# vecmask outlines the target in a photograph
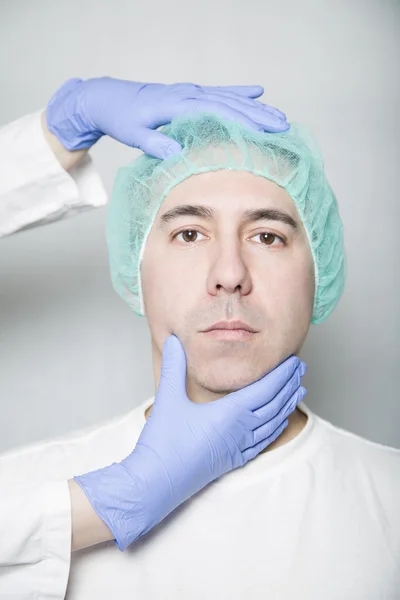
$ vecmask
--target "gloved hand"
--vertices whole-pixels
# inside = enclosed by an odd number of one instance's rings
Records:
[[[288,424],[287,418],[307,392],[299,383],[307,367],[296,357],[292,356],[260,380],[238,391],[210,403],[196,404],[189,400],[186,394],[186,356],[177,336],[169,336],[164,345],[159,386],[150,414],[132,453],[121,462],[74,478],[84,491],[97,514],[106,524],[114,536],[118,548],[122,550],[165,518],[169,513],[212,481],[252,459],[276,439]]]
[[[138,148],[151,155],[162,159],[166,158],[169,154],[182,151],[179,143],[159,132],[153,130],[160,126],[169,123],[176,116],[191,112],[215,112],[227,119],[239,122],[253,129],[271,132],[280,132],[290,129],[284,114],[278,110],[254,99],[262,95],[264,90],[261,86],[238,86],[204,87],[190,83],[165,84],[153,84],[114,79],[109,77],[102,77],[85,80],[75,78],[64,83],[49,101],[46,111],[47,128],[55,134],[67,150],[76,150],[91,147],[102,135],[107,135],[129,146]]]

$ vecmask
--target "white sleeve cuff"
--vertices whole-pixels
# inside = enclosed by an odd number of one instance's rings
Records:
[[[0,129],[0,236],[10,234],[26,227],[38,225],[69,216],[87,208],[103,206],[107,203],[107,193],[89,155],[85,155],[77,166],[69,172],[65,171],[51,150],[43,134],[41,123],[42,110],[24,117]]]
[[[2,514],[0,518],[0,598],[16,598],[23,600],[34,598],[42,600],[61,600],[65,598],[70,568],[71,554],[71,509],[69,489],[67,480],[43,485],[33,489],[24,487],[4,491],[1,503]]]

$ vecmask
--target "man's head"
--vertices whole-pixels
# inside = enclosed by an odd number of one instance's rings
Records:
[[[312,317],[314,294],[314,267],[306,233],[293,202],[287,192],[269,180],[246,172],[217,171],[192,176],[173,188],[161,206],[147,240],[141,268],[144,303],[154,345],[160,350],[165,339],[172,333],[178,335],[187,355],[188,381],[217,394],[236,390],[258,379],[301,347]],[[236,341],[215,333],[203,333],[211,325],[224,320],[241,320],[255,331]]]
[[[175,121],[163,131],[178,140],[183,148],[182,154],[163,161],[144,156],[120,172],[110,206],[107,230],[113,285],[137,312],[148,316],[156,362],[160,362],[162,345],[169,334],[176,334],[184,346],[188,363],[188,391],[200,387],[218,395],[238,389],[258,379],[290,355],[299,351],[311,321],[320,322],[332,311],[342,291],[344,278],[342,231],[335,198],[323,174],[322,161],[313,144],[305,144],[295,127],[285,134],[253,133],[235,123],[227,122],[214,115],[196,115]],[[255,331],[239,341],[203,331],[220,320],[241,320]]]

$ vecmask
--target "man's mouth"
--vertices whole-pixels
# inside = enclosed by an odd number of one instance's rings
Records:
[[[220,321],[203,330],[202,333],[211,338],[215,339],[239,341],[245,341],[251,339],[257,331],[248,324],[242,321],[237,320],[233,321]]]

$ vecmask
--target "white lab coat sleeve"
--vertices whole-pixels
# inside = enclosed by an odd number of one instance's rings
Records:
[[[86,209],[105,205],[107,201],[107,194],[100,178],[94,167],[90,157],[87,153],[78,164],[68,172],[64,170],[45,139],[41,124],[42,109],[36,113],[30,114],[0,128],[0,237],[13,233],[24,228],[40,225],[69,216]]]
[[[71,509],[68,481],[57,481],[50,483],[27,487],[17,486],[13,489],[0,489],[0,600],[33,600],[61,600],[65,598],[70,567],[71,553]]]

